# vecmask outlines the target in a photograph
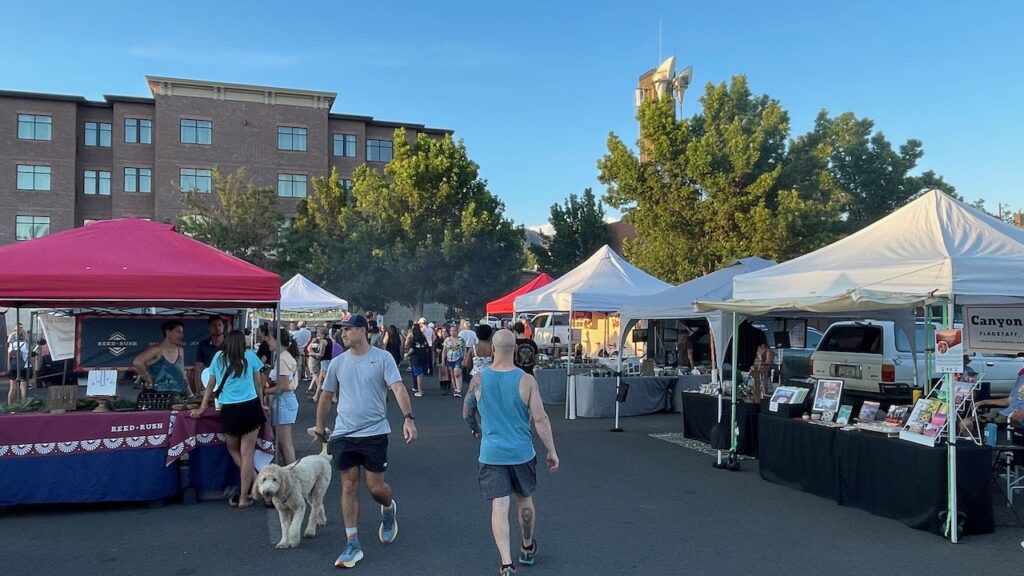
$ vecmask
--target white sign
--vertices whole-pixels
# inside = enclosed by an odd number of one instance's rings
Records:
[[[117,374],[117,370],[103,370],[95,369],[89,371],[86,392],[87,396],[116,396],[117,392],[116,388]]]
[[[963,312],[966,347],[969,351],[988,353],[1016,353],[1024,351],[1024,306],[1004,305],[964,305]]]
[[[935,370],[939,373],[962,373],[964,369],[963,357],[964,353],[964,345],[962,339],[962,330],[954,328],[948,329],[936,329],[935,334]]]
[[[75,319],[71,316],[58,316],[50,314],[40,314],[38,318],[53,361],[61,361],[74,358],[75,334]]]

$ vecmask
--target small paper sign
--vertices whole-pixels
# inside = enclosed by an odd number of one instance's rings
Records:
[[[117,370],[90,370],[88,375],[86,396],[116,396]]]
[[[935,370],[939,373],[961,373],[964,369],[963,359],[964,349],[962,338],[962,331],[958,329],[941,329],[935,331]]]

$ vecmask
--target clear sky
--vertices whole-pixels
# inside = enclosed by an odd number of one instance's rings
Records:
[[[1024,209],[1021,136],[1024,131],[1024,31],[1024,3],[943,1],[772,2],[754,1],[535,1],[244,2],[179,0],[174,2],[14,2],[0,1],[0,89],[74,94],[97,100],[104,94],[148,96],[145,74],[333,91],[340,94],[332,111],[453,129],[518,224],[537,225],[547,220],[549,206],[589,186],[603,194],[595,166],[611,130],[632,144],[637,135],[632,96],[639,75],[669,55],[677,55],[677,68],[692,64],[695,78],[684,104],[686,116],[697,111],[705,82],[720,83],[737,74],[747,74],[752,91],[776,97],[790,114],[793,136],[808,130],[820,108],[871,118],[896,147],[910,137],[922,140],[926,155],[918,167],[937,171],[969,200],[984,198],[992,211],[998,202]]]

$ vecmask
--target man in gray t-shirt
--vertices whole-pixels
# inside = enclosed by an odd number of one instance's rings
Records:
[[[391,353],[370,346],[367,338],[368,322],[362,315],[354,315],[341,323],[343,341],[348,350],[333,359],[327,372],[318,404],[315,433],[323,441],[328,441],[324,427],[336,394],[338,402],[334,428],[329,439],[331,453],[335,466],[341,471],[342,511],[346,527],[347,545],[335,563],[336,567],[352,568],[363,556],[358,534],[360,467],[364,470],[368,490],[372,498],[381,505],[382,520],[378,530],[379,539],[385,543],[393,542],[397,535],[396,507],[391,488],[386,482],[388,436],[391,430],[387,417],[386,396],[390,388],[404,416],[403,435],[407,443],[414,441],[417,435],[410,399],[398,368]]]

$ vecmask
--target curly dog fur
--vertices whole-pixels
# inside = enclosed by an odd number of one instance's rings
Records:
[[[317,527],[326,525],[326,517],[322,501],[332,479],[332,466],[324,451],[319,454],[307,456],[292,464],[284,467],[273,464],[267,465],[259,474],[255,483],[256,489],[263,498],[271,500],[278,512],[281,524],[282,536],[276,547],[280,549],[296,547],[300,544],[300,528],[308,503],[311,511],[304,534],[307,538],[315,536]]]

